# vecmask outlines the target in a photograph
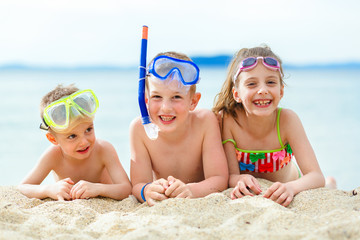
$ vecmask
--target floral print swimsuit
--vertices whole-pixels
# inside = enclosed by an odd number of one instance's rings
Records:
[[[281,108],[279,108],[277,115],[277,131],[279,142],[282,148],[273,150],[260,150],[254,151],[239,149],[234,139],[228,139],[222,142],[224,144],[231,141],[234,145],[236,153],[236,157],[239,163],[240,170],[243,171],[261,173],[268,173],[277,171],[287,165],[291,160],[293,156],[292,150],[289,144],[284,145],[281,140],[279,123]]]

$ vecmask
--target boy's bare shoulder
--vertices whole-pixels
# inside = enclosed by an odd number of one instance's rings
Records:
[[[141,127],[142,125],[141,117],[136,117],[135,120],[134,118],[130,124],[130,130],[131,132],[135,130],[139,129],[140,125]]]
[[[215,114],[211,111],[207,109],[198,109],[192,112],[193,120],[194,122],[203,124],[210,123],[208,124],[215,123],[217,124],[217,118]]]
[[[63,158],[63,154],[60,146],[58,145],[51,145],[46,149],[40,158],[40,162],[48,164],[57,164],[59,160],[60,160]]]
[[[96,144],[98,144],[98,145],[101,149],[105,149],[105,150],[110,148],[114,148],[112,144],[109,142],[105,140],[101,139],[96,139]]]

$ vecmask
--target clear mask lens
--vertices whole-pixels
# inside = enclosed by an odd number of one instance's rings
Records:
[[[66,124],[67,116],[66,110],[66,106],[63,102],[63,104],[55,105],[47,110],[47,114],[54,123],[58,125],[64,125]]]

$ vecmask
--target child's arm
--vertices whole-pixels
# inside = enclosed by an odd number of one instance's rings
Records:
[[[100,196],[105,197],[121,200],[127,197],[131,194],[131,184],[126,173],[121,164],[115,149],[110,143],[105,141],[97,140],[97,142],[100,146],[99,161],[103,161],[104,165],[110,176],[113,184],[93,183],[82,180],[75,184],[70,193],[73,199],[79,198],[83,199]]]
[[[132,193],[140,202],[144,202],[144,197],[150,207],[155,204],[155,200],[160,201],[166,199],[165,192],[165,185],[167,185],[167,181],[163,179],[160,179],[154,182],[153,181],[153,174],[150,156],[143,139],[147,138],[146,134],[139,118],[134,120],[131,124],[130,129],[130,143],[131,155],[130,176],[132,184],[133,184]]]
[[[51,146],[40,158],[37,164],[34,168],[22,182],[17,188],[21,193],[30,198],[36,198],[41,199],[49,197],[56,200],[67,200],[71,199],[70,192],[71,188],[74,183],[70,178],[64,179],[59,181],[54,184],[48,185],[40,185],[41,183],[46,177],[53,168],[59,153],[59,148],[57,147]]]
[[[263,196],[269,198],[285,206],[289,205],[295,195],[304,190],[322,187],[325,185],[325,180],[318,163],[314,152],[299,118],[293,111],[283,108],[280,121],[284,127],[280,132],[284,131],[285,139],[287,139],[291,147],[296,158],[296,160],[303,174],[304,175],[296,180],[285,183],[274,183],[266,192]]]
[[[199,117],[200,117],[201,125],[204,135],[202,146],[202,154],[203,168],[205,180],[197,183],[190,183],[186,185],[189,187],[193,197],[203,197],[212,193],[216,192],[220,192],[226,189],[228,185],[228,170],[226,158],[223,147],[222,147],[220,131],[217,119],[215,115],[210,111],[201,110]]]
[[[236,153],[234,145],[231,141],[224,144],[224,148],[227,159],[229,170],[229,187],[234,188],[231,193],[231,198],[233,199],[240,198],[247,195],[251,196],[260,194],[262,190],[261,191],[260,185],[255,177],[249,174],[240,174],[239,164],[236,157]],[[236,126],[231,126],[236,123],[231,116],[225,115],[223,121],[222,140],[233,139],[235,140],[232,134],[231,129],[236,129]],[[248,190],[252,190],[253,194]]]

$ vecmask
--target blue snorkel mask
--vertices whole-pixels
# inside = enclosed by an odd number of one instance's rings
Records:
[[[148,72],[158,78],[162,80],[166,80],[168,78],[173,74],[177,74],[179,79],[182,84],[186,86],[196,84],[199,82],[199,70],[198,66],[194,63],[190,61],[169,57],[168,56],[162,55],[155,58],[149,67]]]
[[[165,80],[170,79],[170,80],[175,79],[183,86],[188,87],[199,82],[199,70],[198,66],[194,63],[190,61],[169,57],[169,56],[162,55],[157,57],[156,57],[150,65],[148,70],[148,74],[152,75],[158,79],[165,81]],[[141,48],[140,68],[139,81],[138,100],[142,118],[142,123],[145,129],[145,131],[148,137],[153,140],[157,139],[159,130],[158,126],[151,122],[147,109],[145,99],[145,91],[146,63],[147,41],[148,26],[143,26],[143,32]]]

